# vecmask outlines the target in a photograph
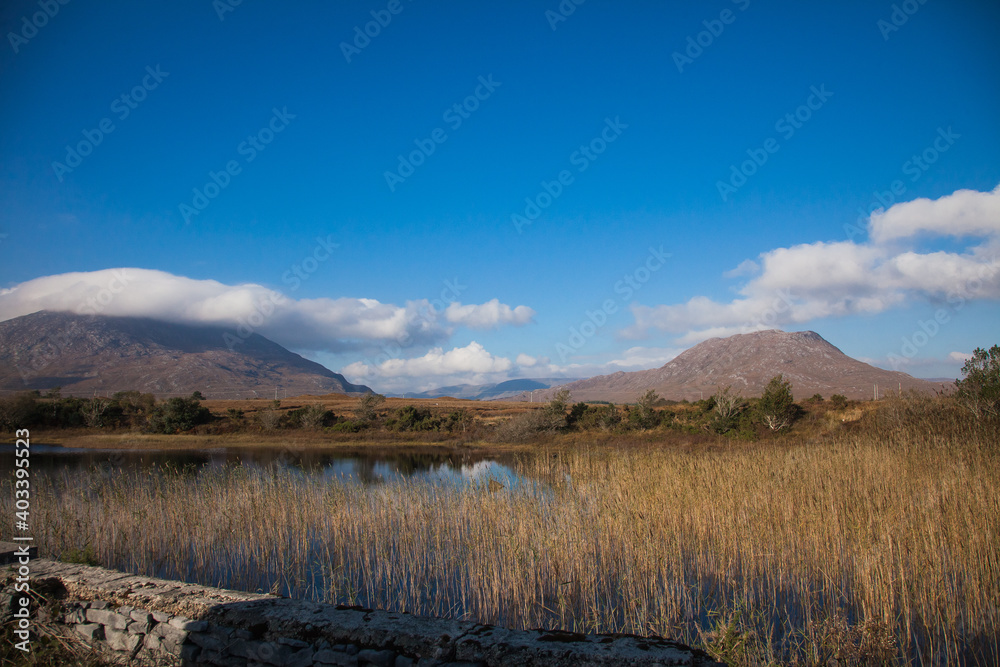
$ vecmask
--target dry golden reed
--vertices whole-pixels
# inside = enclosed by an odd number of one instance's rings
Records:
[[[495,485],[446,486],[411,480],[366,485],[293,469],[233,467],[196,472],[116,472],[104,470],[35,477],[33,509],[41,553],[56,556],[89,543],[105,566],[210,584],[514,626],[664,635],[700,645],[734,664],[773,664],[998,663],[1000,622],[1000,471],[994,434],[980,426],[949,425],[946,436],[929,434],[919,420],[892,414],[875,418],[856,433],[807,444],[727,443],[690,448],[644,443],[549,449],[522,458],[516,468],[526,483],[498,490]]]

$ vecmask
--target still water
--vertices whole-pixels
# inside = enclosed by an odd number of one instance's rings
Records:
[[[84,471],[96,468],[129,471],[156,468],[190,469],[196,472],[231,466],[258,468],[272,467],[368,485],[405,480],[420,481],[452,486],[487,484],[491,479],[509,488],[517,488],[528,481],[513,471],[513,458],[466,453],[369,453],[347,452],[343,449],[330,449],[282,447],[232,447],[201,450],[143,450],[82,448],[40,444],[32,444],[30,458],[33,475],[44,475],[49,472]],[[0,445],[0,473],[8,473],[14,467],[14,445]]]

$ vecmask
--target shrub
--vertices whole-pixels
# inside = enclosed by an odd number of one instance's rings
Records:
[[[366,428],[366,424],[358,421],[348,420],[342,420],[327,429],[332,432],[358,433]]]
[[[441,420],[434,417],[429,409],[420,409],[412,405],[407,405],[395,411],[394,415],[386,421],[386,427],[391,430],[400,431],[428,431],[437,430],[441,424]]]
[[[152,432],[169,434],[189,430],[199,424],[205,423],[211,419],[210,411],[193,398],[184,398],[176,397],[156,406],[149,420],[149,428]]]
[[[356,420],[368,423],[376,422],[380,416],[378,411],[386,401],[385,396],[380,394],[370,393],[366,393],[358,399],[357,405],[354,412]]]
[[[734,429],[737,424],[739,415],[746,409],[746,403],[741,395],[737,392],[732,391],[731,386],[726,386],[708,399],[706,406],[711,406],[708,410],[714,410],[714,414],[709,422],[709,427],[712,431],[722,434]]]
[[[507,420],[500,425],[495,434],[496,440],[500,442],[525,442],[543,433],[554,433],[565,425],[565,416],[557,414],[549,408],[530,410],[529,411],[515,416]]]
[[[621,424],[622,418],[618,410],[615,405],[610,403],[594,406],[588,406],[585,412],[579,419],[578,423],[582,428],[589,429],[599,429],[605,431],[613,430]]]
[[[0,398],[0,428],[7,431],[23,428],[32,424],[36,416],[37,402],[37,394],[32,392],[23,392]]]
[[[313,404],[290,412],[289,416],[293,424],[295,424],[305,429],[318,429],[331,424],[335,421],[335,416],[333,412],[326,409],[321,405],[317,404]]]
[[[838,410],[842,410],[847,406],[848,400],[844,395],[838,394],[834,394],[831,398],[831,403],[834,408]]]
[[[660,399],[656,392],[650,389],[638,399],[634,410],[630,411],[629,416],[630,425],[636,428],[645,429],[653,428],[659,425],[660,419],[660,414],[654,408]]]
[[[255,414],[255,421],[263,430],[268,431],[274,430],[279,426],[281,419],[281,413],[271,407],[270,409],[262,410]]]
[[[756,406],[757,415],[761,422],[774,432],[788,427],[795,418],[796,408],[790,386],[790,382],[783,380],[783,376],[779,374],[770,380]]]
[[[977,419],[984,417],[1000,417],[1000,346],[995,345],[988,351],[978,347],[962,367],[963,379],[956,381],[956,398],[962,406],[971,411]]]

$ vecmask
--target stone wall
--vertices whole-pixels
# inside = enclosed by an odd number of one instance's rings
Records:
[[[586,635],[556,631],[519,631],[467,622],[293,600],[139,576],[93,567],[35,559],[31,561],[31,589],[48,602],[33,611],[33,623],[79,634],[88,643],[157,664],[284,666],[373,665],[383,667],[402,667],[438,665],[549,665],[558,666],[605,665],[717,665],[706,654],[660,638],[619,635]],[[8,623],[13,607],[15,568],[2,568],[0,611]]]

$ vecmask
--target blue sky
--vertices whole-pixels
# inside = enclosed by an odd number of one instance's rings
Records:
[[[47,308],[231,325],[233,343],[256,331],[380,391],[398,391],[517,377],[580,376],[658,366],[702,339],[763,328],[816,331],[852,356],[924,377],[956,376],[964,354],[996,343],[1000,322],[1000,160],[1000,5],[968,1],[801,3],[750,0],[703,2],[399,2],[265,3],[258,0],[146,3],[4,2],[0,56],[0,320]]]

